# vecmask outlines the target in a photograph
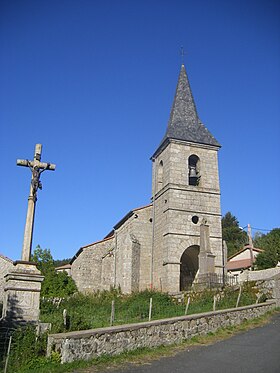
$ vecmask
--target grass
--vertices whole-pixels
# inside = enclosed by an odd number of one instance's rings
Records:
[[[89,295],[77,294],[64,300],[59,305],[44,299],[41,304],[41,321],[52,323],[51,333],[55,333],[96,328],[110,325],[111,306],[113,299],[115,303],[115,325],[148,321],[150,297],[153,299],[152,320],[185,315],[185,304],[174,299],[167,294],[153,291],[146,291],[125,295],[116,290],[112,290]],[[13,339],[11,351],[10,366],[11,372],[15,371],[20,373],[31,372],[67,372],[67,364],[62,366],[59,363],[59,355],[54,353],[50,359],[45,359],[46,343],[46,336],[36,337],[35,330],[18,330]],[[213,298],[216,292],[208,290],[199,293],[191,292],[185,298],[185,303],[189,296],[191,300],[187,314],[206,312],[213,310]],[[219,300],[216,304],[216,310],[235,307],[239,289],[225,288],[219,295]],[[253,284],[246,284],[243,288],[239,306],[254,304],[256,300],[256,291]],[[87,366],[87,362],[77,362],[70,366],[69,370],[82,366]],[[67,326],[63,322],[63,309],[67,309]],[[102,357],[91,364],[101,364],[109,357]],[[120,359],[128,354],[123,354],[118,357],[108,359]]]
[[[68,372],[77,373],[98,372],[124,366],[128,364],[140,364],[164,357],[165,356],[172,356],[181,351],[187,348],[191,348],[197,346],[212,344],[230,337],[238,333],[246,331],[253,328],[262,326],[270,321],[271,317],[280,310],[269,312],[261,317],[243,322],[241,325],[233,327],[221,328],[217,332],[202,336],[198,336],[185,341],[178,345],[162,346],[155,348],[144,348],[128,352],[125,352],[116,356],[110,356],[104,355],[90,361],[78,361],[61,365],[57,362],[50,362],[41,367],[31,368],[25,369],[23,368],[16,372],[21,373],[64,373]]]
[[[115,316],[114,325],[143,322],[148,320],[150,298],[153,297],[152,320],[181,316],[185,314],[186,305],[175,300],[169,295],[154,291],[145,291],[128,295],[122,295],[116,290],[112,290],[89,295],[77,294],[61,302],[58,306],[47,300],[43,300],[41,304],[41,322],[48,322],[52,324],[52,333],[57,333],[67,331],[83,330],[110,326],[110,320],[112,299],[115,303]],[[188,314],[192,314],[211,311],[213,308],[213,300],[214,292],[208,290],[201,293],[190,293],[191,300],[190,305],[188,310]],[[216,305],[216,310],[235,307],[238,294],[238,290],[224,289],[219,300]],[[240,306],[254,304],[256,301],[256,295],[252,286],[246,285],[243,290],[240,301]],[[67,309],[67,326],[65,327],[63,321],[63,310]]]

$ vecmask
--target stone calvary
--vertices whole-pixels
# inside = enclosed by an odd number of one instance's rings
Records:
[[[46,170],[55,170],[55,165],[41,162],[42,144],[36,144],[34,157],[33,161],[17,159],[17,165],[28,167],[31,171],[31,185],[28,200],[28,204],[21,260],[15,261],[9,272],[5,277],[4,293],[2,317],[7,323],[20,322],[24,323],[26,322],[37,323],[39,320],[39,308],[41,284],[44,278],[36,267],[36,263],[30,262],[35,212],[35,208],[37,199],[37,191],[42,188],[40,177],[41,173]]]

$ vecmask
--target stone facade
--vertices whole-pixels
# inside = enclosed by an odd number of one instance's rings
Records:
[[[218,328],[239,325],[245,320],[256,318],[275,308],[275,301],[269,301],[261,304],[219,311],[154,321],[142,323],[119,326],[90,330],[49,335],[48,340],[48,356],[53,351],[58,352],[61,356],[61,362],[66,363],[81,359],[88,360],[103,355],[116,355],[123,352],[145,347],[156,347],[162,345],[168,345],[181,342],[198,335],[204,335],[208,333],[217,331]]]
[[[200,229],[201,223],[204,219],[209,227],[209,250],[215,257],[215,272],[222,273],[222,244],[220,198],[217,156],[217,148],[190,144],[185,142],[173,141],[159,155],[158,153],[153,164],[155,175],[153,189],[155,193],[155,235],[154,266],[156,275],[153,283],[158,289],[160,281],[164,291],[176,292],[180,290],[179,283],[182,256],[187,249],[193,246],[200,247]],[[201,176],[199,186],[188,185],[188,158],[195,153],[200,160],[200,172]],[[159,167],[161,167],[161,180],[158,182]],[[197,223],[192,222],[194,217],[198,218]]]
[[[184,66],[182,64],[174,100],[166,133],[162,141],[152,157],[152,204],[145,207],[132,210],[115,226],[113,231],[103,240],[81,248],[71,261],[71,275],[75,281],[79,290],[84,292],[120,287],[123,292],[127,293],[148,288],[153,288],[171,293],[187,290],[195,282],[200,282],[202,278],[210,274],[220,274],[224,271],[221,223],[220,192],[218,166],[218,152],[220,145],[199,120]]]
[[[146,289],[150,280],[150,270],[151,266],[150,259],[150,253],[152,234],[152,224],[151,220],[152,212],[152,205],[136,209],[132,211],[118,224],[115,227],[113,233],[103,240],[81,248],[72,260],[71,275],[75,281],[80,291],[86,292],[90,292],[103,289],[108,290],[112,287],[120,287],[124,293]]]
[[[4,291],[5,281],[6,283],[5,275],[9,272],[10,272],[13,267],[13,261],[10,259],[2,255],[0,255],[0,301],[2,304],[4,295]]]

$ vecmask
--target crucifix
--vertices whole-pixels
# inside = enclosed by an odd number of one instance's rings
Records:
[[[35,209],[37,198],[37,193],[38,189],[42,189],[42,184],[40,180],[40,174],[46,170],[54,171],[56,166],[54,164],[46,163],[41,162],[42,144],[36,144],[35,148],[35,152],[33,161],[25,160],[21,159],[17,159],[17,165],[22,166],[29,167],[32,173],[30,190],[28,200],[28,205],[24,235],[22,253],[21,260],[29,263],[31,255],[32,239],[33,235],[34,219]]]

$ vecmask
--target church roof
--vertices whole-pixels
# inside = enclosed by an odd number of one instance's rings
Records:
[[[203,125],[198,116],[194,99],[192,94],[191,89],[185,67],[183,64],[181,67],[175,95],[171,111],[166,133],[158,149],[159,150],[170,139],[174,139],[220,147],[219,143],[204,125]]]

